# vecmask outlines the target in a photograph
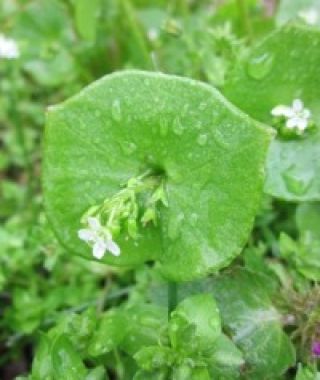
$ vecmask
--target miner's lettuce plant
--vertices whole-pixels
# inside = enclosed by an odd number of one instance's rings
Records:
[[[9,365],[22,357],[23,380],[149,380],[290,380],[319,379],[320,337],[320,250],[319,167],[320,11],[316,0],[283,0],[273,9],[273,2],[245,1],[208,2],[123,0],[63,1],[30,0],[22,5],[10,0],[0,3],[0,61],[1,117],[0,144],[1,194],[0,261],[0,377],[6,379]],[[45,214],[42,208],[38,150],[42,134],[41,176]]]

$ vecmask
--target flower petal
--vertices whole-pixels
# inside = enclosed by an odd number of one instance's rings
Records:
[[[107,249],[107,245],[106,244],[102,239],[98,239],[94,244],[93,246],[93,250],[92,252],[94,257],[98,259],[102,259]]]
[[[301,117],[297,124],[297,126],[300,131],[304,131],[307,127],[308,125],[308,121],[306,119],[302,118]]]
[[[303,111],[304,106],[303,102],[299,99],[294,99],[296,100],[293,100],[292,108],[294,112],[298,113],[302,111]]]
[[[271,114],[274,116],[280,116],[291,117],[292,115],[292,111],[290,107],[282,105],[278,105],[272,109]]]
[[[78,232],[78,237],[82,240],[86,241],[87,242],[94,241],[96,237],[95,233],[92,230],[88,229],[80,229]]]
[[[121,252],[120,247],[112,240],[108,240],[110,241],[106,242],[106,247],[109,252],[113,255],[115,256],[119,256]]]
[[[87,221],[89,226],[92,230],[97,231],[101,229],[101,225],[100,220],[96,217],[88,217]]]
[[[300,122],[300,118],[294,117],[290,118],[289,118],[286,123],[286,127],[289,129],[292,129],[298,127]]]

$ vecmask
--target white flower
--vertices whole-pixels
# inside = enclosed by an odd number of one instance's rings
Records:
[[[283,105],[278,105],[272,109],[271,114],[276,117],[280,117],[282,116],[286,118],[286,127],[289,129],[293,129],[297,128],[299,133],[303,133],[308,126],[309,120],[311,116],[311,113],[309,109],[305,108],[303,102],[299,99],[295,99],[292,104],[292,107],[287,106]]]
[[[17,59],[20,55],[19,49],[17,43],[12,39],[8,38],[3,35],[0,35],[0,60],[1,58],[8,59]]]
[[[80,229],[78,232],[78,237],[92,246],[92,251],[94,258],[101,259],[107,251],[108,251],[115,256],[120,256],[120,249],[118,245],[112,240],[112,236],[110,232],[105,228],[101,224],[99,219],[95,217],[88,217],[88,228],[84,229]]]
[[[306,9],[299,12],[298,14],[307,24],[312,25],[316,25],[319,19],[319,12],[314,8],[308,8],[310,9]]]

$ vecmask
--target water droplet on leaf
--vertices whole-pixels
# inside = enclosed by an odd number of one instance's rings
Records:
[[[207,145],[206,144],[208,139],[206,134],[200,134],[197,139],[197,143],[201,146]]]
[[[112,116],[115,121],[120,122],[121,120],[121,105],[120,100],[117,99],[113,101],[112,107],[112,111],[111,109]]]
[[[131,142],[128,142],[126,141],[121,144],[122,150],[125,155],[130,155],[136,151],[137,147],[135,143]]]
[[[247,68],[248,74],[253,78],[259,80],[264,78],[271,70],[273,64],[274,58],[273,54],[271,54],[266,52],[264,53],[253,57],[249,60]]]
[[[173,123],[173,132],[177,135],[179,136],[183,134],[184,130],[184,128],[182,124],[180,119],[178,117],[176,118],[175,119]]]

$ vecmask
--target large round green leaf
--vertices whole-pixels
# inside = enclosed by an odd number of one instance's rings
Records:
[[[266,152],[272,133],[252,120],[228,103],[216,90],[202,83],[177,77],[160,74],[131,71],[114,74],[103,78],[63,104],[50,109],[46,130],[44,154],[44,189],[47,214],[60,240],[72,251],[89,258],[92,252],[77,236],[82,214],[92,205],[119,191],[120,185],[148,168],[161,169],[165,174],[169,207],[162,207],[159,226],[145,228],[138,240],[133,241],[124,235],[116,239],[122,250],[119,258],[107,254],[102,261],[114,265],[131,266],[150,259],[159,259],[168,278],[176,280],[186,280],[200,276],[225,266],[240,252],[247,239],[259,202],[263,179],[263,169]]]
[[[225,87],[225,95],[234,103],[253,117],[267,123],[271,123],[272,119],[271,112],[272,108],[279,104],[290,105],[295,98],[302,99],[306,107],[311,110],[316,123],[320,129],[320,31],[311,27],[300,25],[287,25],[269,36],[251,51],[248,57],[236,67]],[[266,192],[272,195],[286,200],[299,201],[320,199],[320,131],[304,138],[293,140],[285,140],[279,137],[272,143],[268,158],[267,169]]]

